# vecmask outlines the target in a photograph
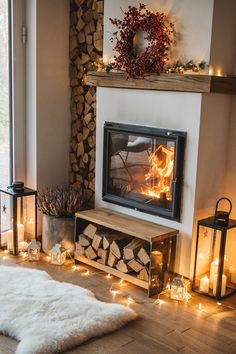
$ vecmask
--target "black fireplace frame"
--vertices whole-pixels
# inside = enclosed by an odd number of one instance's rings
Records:
[[[180,221],[181,209],[181,203],[183,179],[184,155],[187,133],[180,131],[164,129],[160,129],[151,127],[119,123],[109,122],[104,122],[104,134],[103,157],[103,182],[102,197],[103,201],[109,202],[143,212],[152,214],[177,221]],[[173,198],[171,210],[156,206],[155,207],[131,200],[128,200],[122,197],[109,193],[108,190],[110,164],[109,155],[109,135],[114,132],[123,132],[129,134],[153,138],[165,138],[174,142],[175,146],[175,158],[172,184],[173,192],[172,194]]]

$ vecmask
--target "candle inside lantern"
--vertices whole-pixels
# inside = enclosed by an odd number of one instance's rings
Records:
[[[229,269],[230,273],[230,280],[232,283],[236,283],[236,268],[232,266],[231,265]]]
[[[210,269],[210,288],[213,288],[214,279],[216,274],[218,274],[218,271],[219,261],[217,257],[211,264]]]
[[[221,295],[223,297],[226,293],[226,285],[227,279],[226,275],[223,274],[222,277]],[[214,278],[213,287],[213,295],[216,296],[217,288],[218,278],[218,274],[215,274]]]
[[[18,243],[24,241],[24,225],[20,223],[18,223],[17,226],[18,239]]]
[[[209,286],[210,284],[209,279],[206,275],[205,277],[202,277],[200,281],[200,291],[205,292],[203,293],[208,293],[209,291]]]
[[[25,252],[27,250],[28,244],[26,241],[22,241],[18,243],[19,251]]]
[[[13,249],[13,230],[8,230],[7,233],[7,247],[8,251],[12,251]]]

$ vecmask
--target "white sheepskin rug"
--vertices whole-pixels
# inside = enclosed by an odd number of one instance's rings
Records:
[[[18,267],[14,267],[0,266],[0,333],[13,337],[20,342],[16,351],[17,354],[43,354],[60,353],[68,349],[78,345],[90,338],[114,331],[137,317],[136,313],[129,308],[118,304],[109,304],[97,300],[91,292],[85,289],[71,284],[58,282],[52,279],[46,272]]]

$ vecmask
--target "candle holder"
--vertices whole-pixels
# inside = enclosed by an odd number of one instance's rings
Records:
[[[229,218],[232,208],[232,202],[227,198],[222,198],[217,201],[215,211],[215,215],[198,221],[197,228],[196,248],[194,268],[193,285],[193,291],[216,298],[218,301],[226,297],[236,291],[236,220],[231,219]],[[223,202],[229,204],[229,210],[219,210],[219,205]]]
[[[20,250],[25,250],[26,246],[24,242],[28,239],[37,238],[37,191],[24,187],[24,182],[14,182],[11,186],[4,189],[0,189],[0,249],[5,249],[17,256]]]
[[[27,248],[28,256],[28,261],[39,261],[40,259],[40,255],[41,243],[36,241],[37,240],[32,240],[28,246]]]
[[[178,276],[174,278],[170,285],[170,298],[174,300],[183,301],[185,300],[188,293],[187,289],[189,284],[189,281],[185,280],[182,276]]]
[[[66,260],[67,250],[60,245],[61,244],[57,244],[51,249],[50,253],[51,259],[51,264],[60,265],[64,264],[64,263]]]

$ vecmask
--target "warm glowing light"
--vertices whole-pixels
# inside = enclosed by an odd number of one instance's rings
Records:
[[[213,70],[210,66],[209,69],[209,73],[208,71],[209,75],[213,75]]]
[[[5,259],[9,258],[6,256],[1,257],[4,259]]]
[[[154,304],[159,305],[163,304],[165,302],[163,300],[158,298],[158,299],[155,300]]]
[[[222,72],[220,68],[218,69],[217,70],[217,76],[222,76]]]
[[[88,270],[83,274],[88,275],[90,274],[90,271]]]
[[[72,267],[73,270],[77,270],[78,268],[78,266],[74,265]]]
[[[4,250],[4,253],[7,254],[10,252],[8,250]]]
[[[199,303],[198,308],[198,310],[202,310],[203,308],[202,303]]]
[[[157,149],[149,155],[149,160],[151,167],[147,174],[145,175],[145,179],[149,186],[142,188],[141,193],[144,195],[157,199],[162,198],[164,194],[167,200],[172,200],[171,187],[171,180],[173,179],[174,157],[174,146],[168,148],[163,145],[159,145]]]
[[[111,278],[111,274],[107,274],[106,276],[108,280],[109,279]]]
[[[222,306],[222,303],[218,302],[217,303],[218,306]]]
[[[119,282],[120,284],[124,283],[124,280],[122,279],[121,278]]]
[[[45,258],[49,261],[52,259],[50,258],[52,257],[48,256]]]
[[[129,303],[132,303],[136,301],[130,296],[128,296],[127,299]]]

